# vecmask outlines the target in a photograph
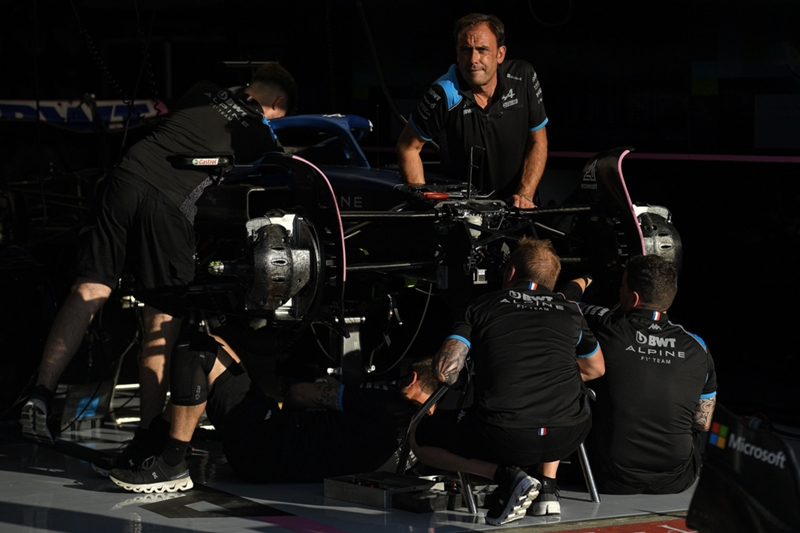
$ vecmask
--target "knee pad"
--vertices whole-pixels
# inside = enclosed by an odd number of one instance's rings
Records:
[[[208,397],[208,374],[213,367],[216,360],[216,348],[204,343],[200,345],[190,342],[183,342],[176,344],[171,357],[170,379],[171,401],[174,405],[187,406],[193,406],[205,403]],[[215,347],[219,345],[214,342]]]

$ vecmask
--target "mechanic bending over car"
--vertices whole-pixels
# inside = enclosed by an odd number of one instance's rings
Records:
[[[375,471],[391,458],[417,409],[412,403],[422,405],[436,389],[439,383],[433,377],[431,356],[411,364],[411,372],[394,388],[369,384],[356,387],[318,383],[303,383],[292,386],[286,399],[293,407],[281,410],[275,400],[262,392],[232,348],[220,338],[199,334],[188,342],[179,342],[172,357],[171,382],[171,402],[163,417],[172,419],[169,430],[161,433],[162,445],[155,455],[136,467],[113,469],[109,475],[112,481],[127,490],[138,492],[169,492],[188,490],[193,486],[185,456],[198,421],[204,410],[221,437],[224,453],[231,468],[244,479],[255,482],[318,481],[328,477]],[[300,407],[326,408],[322,410],[296,410]]]
[[[522,518],[529,506],[534,515],[561,513],[555,489],[555,476],[560,461],[576,450],[589,432],[592,421],[581,382],[602,376],[604,369],[603,354],[577,304],[552,291],[560,272],[560,261],[549,241],[524,237],[509,259],[504,276],[504,288],[480,296],[467,308],[434,358],[434,374],[437,380],[452,385],[470,354],[474,370],[474,404],[465,411],[437,411],[420,422],[412,434],[412,449],[421,463],[439,468],[482,476],[496,481],[498,501],[486,514],[487,524],[498,525]],[[542,484],[520,468],[537,465]]]
[[[586,319],[599,341],[605,355],[606,371],[604,376],[587,384],[597,393],[593,410],[594,425],[586,444],[599,489],[610,494],[666,494],[682,492],[690,487],[698,477],[702,459],[699,448],[701,432],[709,430],[716,402],[717,383],[713,358],[701,338],[670,322],[667,313],[676,295],[678,274],[675,266],[662,256],[634,256],[627,262],[620,290],[619,307],[613,311],[603,307],[581,304]],[[571,282],[564,292],[568,297],[579,301],[588,280],[578,279]]]
[[[170,159],[177,153],[232,153],[237,164],[256,163],[269,151],[282,151],[268,121],[294,109],[297,89],[291,74],[277,63],[267,63],[257,69],[249,86],[241,90],[228,90],[206,81],[194,85],[177,105],[176,110],[149,135],[131,147],[107,180],[94,224],[83,233],[75,283],[57,315],[45,344],[35,389],[22,408],[21,421],[24,437],[52,443],[53,435],[47,425],[51,401],[61,375],[80,346],[89,325],[118,283],[124,267],[130,268],[136,279],[136,298],[145,303],[142,313],[144,328],[140,359],[141,423],[134,442],[117,461],[124,465],[130,458],[136,461],[149,457],[147,433],[150,423],[163,409],[168,383],[164,376],[171,350],[181,328],[181,309],[177,299],[167,296],[172,288],[186,286],[194,277],[195,236],[193,226],[197,200],[205,188],[220,181],[225,177],[211,177],[204,171],[173,168]]]
[[[497,196],[521,208],[533,208],[536,191],[545,167],[547,156],[546,114],[543,104],[541,87],[535,71],[529,63],[519,60],[506,60],[504,24],[494,15],[472,13],[455,22],[456,63],[429,88],[412,113],[397,142],[398,161],[403,178],[409,185],[423,185],[425,180],[420,152],[425,143],[442,135],[443,157],[448,176],[467,181],[472,160],[475,164],[473,183],[480,191],[496,191]]]

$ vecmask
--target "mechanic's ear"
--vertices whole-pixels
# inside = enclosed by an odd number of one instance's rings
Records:
[[[287,100],[285,96],[276,96],[268,106],[268,108],[265,113],[265,116],[269,119],[279,118],[285,116],[287,113]]]
[[[635,291],[631,291],[629,294],[629,303],[631,309],[640,307],[642,303],[641,297],[639,293]]]
[[[516,271],[514,266],[509,264],[505,269],[504,278],[504,286],[507,287],[511,285],[514,280],[516,275]]]
[[[499,48],[498,46],[497,59],[497,63],[500,64],[503,62],[506,54],[506,46],[500,46]]]

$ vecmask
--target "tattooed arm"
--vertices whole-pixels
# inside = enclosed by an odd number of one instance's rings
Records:
[[[713,414],[716,403],[716,396],[708,398],[701,398],[694,414],[693,429],[701,431],[708,431],[710,428]]]
[[[287,395],[287,402],[293,408],[328,409],[342,411],[339,401],[339,391],[340,385],[326,382],[317,382],[315,383],[299,383],[291,386]]]
[[[469,352],[469,345],[463,340],[455,338],[448,338],[435,356],[433,363],[433,368],[434,374],[437,380],[451,386],[455,384],[459,374],[465,363],[466,358]]]

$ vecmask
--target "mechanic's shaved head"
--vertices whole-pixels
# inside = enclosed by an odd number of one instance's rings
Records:
[[[417,373],[417,380],[418,378],[422,390],[429,395],[434,393],[438,387],[439,383],[434,376],[433,369],[433,356],[426,356],[413,362],[411,369],[412,371]]]
[[[401,393],[407,400],[418,405],[423,405],[437,389],[439,384],[434,376],[433,367],[433,356],[427,356],[413,362],[410,369],[412,371],[406,377],[400,379]],[[429,414],[432,414],[436,406],[429,408]]]
[[[553,290],[561,271],[561,264],[554,248],[549,240],[523,237],[509,259],[508,266],[514,268],[514,280],[519,281],[523,280],[532,281],[549,290]]]
[[[674,264],[663,257],[655,255],[648,255],[644,256],[635,256],[628,260],[625,271],[622,291],[634,292],[638,293],[641,300],[640,308],[664,312],[671,306],[677,291],[677,270]]]
[[[254,74],[249,89],[258,94],[271,96],[278,95],[284,96],[285,100],[281,105],[285,108],[286,113],[290,114],[295,112],[297,103],[297,86],[295,80],[289,72],[277,62],[267,62],[259,67]]]
[[[504,46],[505,34],[504,25],[496,16],[492,15],[477,13],[473,13],[460,18],[455,24],[454,37],[457,44],[460,33],[466,28],[470,28],[481,23],[486,23],[496,38],[498,47]]]

